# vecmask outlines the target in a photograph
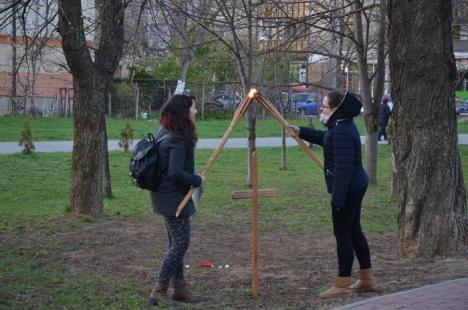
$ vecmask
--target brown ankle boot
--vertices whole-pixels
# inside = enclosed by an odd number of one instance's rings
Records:
[[[351,277],[335,277],[333,280],[332,285],[329,289],[319,294],[319,298],[322,299],[329,298],[333,298],[346,297],[351,295],[351,289],[350,291],[349,286],[351,283]]]
[[[182,280],[175,280],[174,283],[174,293],[172,298],[175,300],[182,302],[189,303],[195,303],[201,301],[201,297],[195,296],[187,286],[186,282]]]
[[[363,269],[359,270],[359,279],[350,287],[353,292],[359,292],[374,291],[375,289],[375,280],[373,276],[373,269],[371,268],[366,268],[368,269]]]
[[[168,291],[169,284],[158,283],[151,292],[149,296],[148,297],[148,303],[152,305],[161,304],[165,304],[170,305],[175,303],[170,299],[170,298],[167,293]]]

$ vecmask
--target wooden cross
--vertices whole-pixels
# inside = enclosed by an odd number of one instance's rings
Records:
[[[251,164],[252,186],[252,190],[236,191],[232,193],[232,199],[245,199],[252,198],[252,254],[251,258],[252,282],[252,297],[257,298],[259,294],[259,284],[258,261],[258,197],[272,197],[277,195],[277,189],[268,189],[258,190],[258,179],[257,158],[255,150],[251,155]]]

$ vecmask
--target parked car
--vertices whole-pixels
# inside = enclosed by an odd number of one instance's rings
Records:
[[[241,102],[243,98],[242,97],[239,93],[236,92],[234,97],[233,95],[222,94],[214,99],[220,103],[227,109],[235,109],[240,102]]]
[[[312,92],[306,92],[304,93],[297,93],[292,95],[292,103],[294,108],[297,113],[304,115],[318,115],[320,112],[320,108],[322,100],[320,94]]]
[[[468,101],[464,101],[464,102],[456,104],[456,114],[459,115],[463,113],[468,113]]]

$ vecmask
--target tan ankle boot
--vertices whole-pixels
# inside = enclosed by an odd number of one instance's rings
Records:
[[[167,293],[168,291],[169,284],[166,284],[158,283],[151,292],[149,296],[148,297],[148,303],[152,305],[161,304],[171,305],[175,303],[170,299],[170,298]]]
[[[185,281],[178,280],[174,280],[174,293],[172,298],[177,301],[188,303],[194,303],[202,301],[200,297],[194,295],[188,287]]]
[[[375,289],[375,280],[373,276],[373,269],[371,268],[366,268],[368,269],[363,269],[359,270],[359,279],[350,287],[353,292],[359,292],[374,291]]]
[[[332,285],[329,289],[319,294],[319,298],[323,299],[328,298],[333,298],[346,297],[351,295],[351,289],[350,291],[349,286],[351,283],[351,277],[335,277],[333,280]]]

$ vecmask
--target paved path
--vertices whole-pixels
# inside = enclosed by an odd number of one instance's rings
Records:
[[[362,301],[335,308],[332,310],[392,310],[396,309],[415,310],[468,310],[468,277],[425,286],[413,289],[367,299]]]
[[[73,141],[35,141],[36,152],[71,152],[73,147]],[[267,137],[265,138],[256,138],[256,147],[277,147],[281,146],[281,137]],[[17,142],[0,142],[0,154],[9,154],[21,152],[21,148],[19,147]],[[221,139],[199,139],[197,146],[198,149],[215,149]],[[246,138],[231,138],[226,143],[225,148],[247,148],[247,142]],[[115,150],[119,150],[118,140],[108,140],[108,146],[110,151]],[[459,144],[468,144],[468,134],[458,134]],[[288,137],[286,141],[287,146],[296,146],[297,144],[293,139]],[[365,141],[362,135],[361,140],[364,145]],[[385,144],[387,142],[382,141],[378,143]]]

